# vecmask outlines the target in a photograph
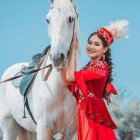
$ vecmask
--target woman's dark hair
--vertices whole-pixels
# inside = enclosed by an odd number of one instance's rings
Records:
[[[106,91],[106,87],[107,83],[111,83],[113,81],[112,74],[113,62],[112,64],[111,51],[109,47],[105,54],[105,60],[108,66],[108,71],[109,69],[108,73],[108,77],[105,84],[103,95],[103,97],[105,97]],[[97,32],[93,32],[89,37],[88,40],[89,42],[89,40],[93,35],[97,35],[102,41],[103,45],[103,47],[106,47],[104,48],[108,47],[108,46],[105,40],[101,35],[97,34]]]

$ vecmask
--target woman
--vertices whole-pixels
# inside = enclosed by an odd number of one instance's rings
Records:
[[[81,71],[76,71],[76,54],[78,45],[78,41],[75,34],[72,51],[71,53],[71,57],[67,65],[67,67],[60,71],[60,73],[62,80],[76,99],[77,101],[77,107],[78,111],[77,115],[78,123],[78,140],[116,140],[115,132],[112,130],[117,128],[116,124],[113,121],[108,111],[104,102],[103,97],[106,99],[108,104],[111,103],[110,94],[112,93],[116,95],[117,93],[114,87],[111,83],[112,79],[112,64],[111,59],[110,46],[113,42],[115,38],[121,38],[126,37],[126,27],[129,23],[125,20],[121,20],[111,24],[107,27],[101,28],[96,31],[89,36],[86,48],[87,55],[91,58],[87,65],[80,70]]]

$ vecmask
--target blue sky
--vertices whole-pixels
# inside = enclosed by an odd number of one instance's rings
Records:
[[[140,44],[139,46],[140,36],[139,32],[140,20],[139,14],[140,6],[140,1],[138,0],[103,0],[76,0],[75,3],[77,7],[79,15],[79,25],[80,39],[81,49],[83,54],[78,66],[80,68],[87,63],[89,59],[86,55],[85,51],[85,47],[87,39],[90,33],[96,30],[100,27],[107,25],[109,22],[114,21],[120,19],[127,19],[129,22],[129,39],[123,39],[117,40],[112,44],[111,48],[112,54],[112,58],[115,65],[113,71],[114,84],[119,91],[130,96],[134,97],[139,95],[140,91],[140,73],[139,75],[140,69],[140,54]],[[47,25],[45,17],[49,10],[50,6],[48,0],[23,0],[6,0],[4,1],[0,0],[0,77],[5,70],[11,65],[20,62],[30,61],[31,57],[36,53],[41,52],[50,42],[47,31]]]

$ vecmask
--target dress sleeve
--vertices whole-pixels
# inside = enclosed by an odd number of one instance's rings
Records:
[[[87,94],[86,93],[87,91],[85,81],[93,80],[95,79],[99,79],[104,77],[108,75],[108,67],[106,63],[101,61],[97,61],[93,66],[85,66],[87,67],[83,70],[78,71],[74,71],[75,80],[76,81],[72,83],[74,84],[68,85],[68,88],[71,93],[72,92],[73,95],[76,96],[77,96],[77,89],[79,89],[83,92],[86,97]]]
[[[74,96],[77,98],[77,93],[79,92],[76,92],[80,89],[83,93],[85,93],[86,96],[86,87],[83,77],[80,72],[81,71],[74,71],[75,81],[76,82],[74,82],[70,85],[68,85],[68,88],[69,90],[72,94]]]
[[[94,80],[95,79],[99,79],[107,76],[108,74],[108,67],[106,63],[102,61],[98,61],[92,66],[88,66],[85,70],[81,71],[80,72],[84,80],[85,81]]]

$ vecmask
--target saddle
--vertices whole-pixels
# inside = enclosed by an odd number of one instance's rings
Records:
[[[24,75],[21,80],[20,83],[19,88],[21,95],[23,95],[27,92],[26,91],[30,85],[33,80],[35,73],[32,73],[28,75],[25,74],[28,73],[36,69],[37,69],[38,64],[40,61],[42,54],[40,53],[35,55],[34,55],[31,62],[30,61],[29,66],[25,67],[23,65],[23,67],[20,72],[22,73],[20,74],[24,74]]]
[[[39,53],[34,55],[31,60],[31,61],[28,66],[23,66],[21,70],[19,70],[21,71],[17,73],[16,76],[22,74],[23,74],[23,77],[21,77],[12,81],[13,85],[18,88],[19,88],[20,94],[24,96],[25,96],[26,92],[30,86],[34,79],[36,75],[36,73],[27,74],[39,68],[41,64],[40,64],[43,58],[47,53],[50,48],[50,44],[48,47],[46,47],[44,51],[42,52],[44,53]]]

